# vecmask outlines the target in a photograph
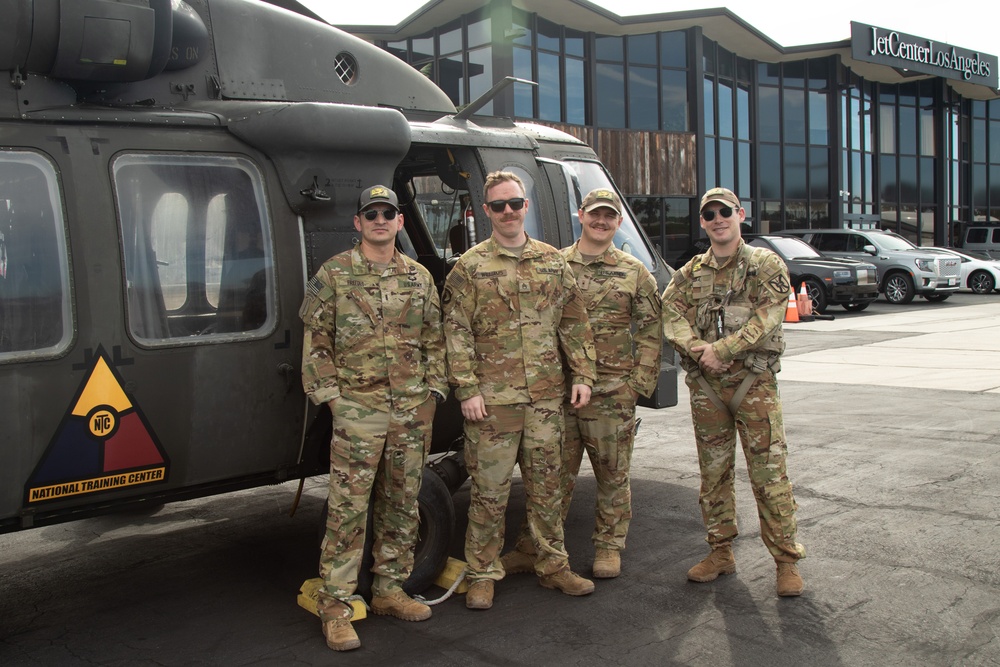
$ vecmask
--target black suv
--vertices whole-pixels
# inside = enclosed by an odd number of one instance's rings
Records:
[[[807,243],[798,238],[772,234],[766,235],[744,234],[743,238],[748,245],[766,248],[776,253],[786,263],[793,288],[797,293],[804,283],[815,311],[823,313],[829,305],[837,304],[852,312],[862,311],[879,297],[876,265],[850,259],[824,256]]]

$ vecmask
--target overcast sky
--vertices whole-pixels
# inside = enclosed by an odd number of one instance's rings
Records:
[[[855,21],[890,29],[992,55],[1000,55],[1000,39],[996,36],[1000,25],[1000,4],[994,0],[971,0],[950,2],[914,0],[825,0],[818,2],[795,0],[683,0],[669,3],[662,0],[598,0],[594,2],[624,16],[716,7],[725,7],[783,47],[846,40],[850,38],[850,21]],[[425,3],[419,0],[378,0],[372,3],[337,0],[299,0],[335,25],[395,25]]]

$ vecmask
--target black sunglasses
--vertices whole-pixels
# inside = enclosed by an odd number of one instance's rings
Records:
[[[509,205],[512,211],[518,211],[522,209],[525,203],[525,198],[511,198],[513,199],[488,201],[487,204],[492,211],[496,213],[503,213],[508,205]]]
[[[725,206],[717,210],[718,214],[723,218],[728,218],[733,215],[735,209]],[[701,216],[705,221],[710,222],[714,220],[717,212],[713,210],[706,210],[701,213]]]
[[[369,209],[360,214],[368,221],[374,221],[378,216],[380,212],[385,220],[393,220],[396,216],[398,212],[394,209],[388,209],[384,210],[376,209]]]

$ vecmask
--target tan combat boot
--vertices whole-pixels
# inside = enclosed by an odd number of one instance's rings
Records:
[[[593,592],[595,587],[593,582],[578,575],[572,572],[568,566],[557,573],[540,577],[539,582],[541,586],[551,589],[557,589],[568,595],[577,596],[581,596],[589,594]]]
[[[731,546],[721,546],[713,549],[708,556],[688,571],[687,578],[692,581],[703,583],[713,581],[721,574],[731,574],[735,572],[735,561]]]
[[[494,586],[494,581],[489,579],[481,579],[472,582],[466,594],[466,604],[467,608],[472,609],[485,610],[491,608],[493,604]]]
[[[593,576],[596,578],[614,578],[620,576],[621,567],[620,552],[616,550],[601,548],[597,548],[593,568]]]
[[[359,648],[361,644],[359,638],[354,629],[349,618],[335,618],[323,622],[323,633],[326,639],[327,646],[331,649],[337,651],[345,651]]]
[[[800,596],[804,589],[804,582],[798,571],[796,563],[777,562],[777,594],[783,597]]]
[[[409,597],[404,591],[398,590],[386,596],[377,596],[372,599],[371,608],[376,615],[389,615],[407,621],[423,621],[431,618],[432,612],[430,607]]]
[[[530,573],[534,573],[534,567],[537,556],[534,554],[530,554],[516,549],[504,554],[501,558],[501,562],[506,574]]]

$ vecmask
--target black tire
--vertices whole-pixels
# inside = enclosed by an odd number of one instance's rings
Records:
[[[868,302],[842,304],[845,310],[849,312],[859,312],[863,311],[868,308],[872,301],[866,301]]]
[[[445,567],[452,545],[455,528],[455,510],[451,493],[446,483],[432,470],[424,468],[421,489],[418,501],[420,517],[419,536],[415,551],[414,567],[411,575],[403,585],[404,591],[411,595],[424,591],[435,581]]]
[[[949,292],[944,294],[933,294],[925,295],[923,298],[930,302],[942,302],[948,299],[951,295]]]
[[[911,303],[915,295],[915,290],[913,280],[908,274],[897,271],[887,276],[884,284],[883,291],[887,301],[894,304],[901,305]]]
[[[980,270],[972,273],[967,280],[968,287],[976,294],[987,294],[993,291],[996,287],[996,282],[993,277],[989,272]]]
[[[808,279],[804,281],[809,296],[812,302],[813,311],[819,313],[824,313],[828,306],[826,294],[822,284],[814,279]]]
[[[424,467],[418,503],[420,519],[418,539],[415,549],[414,568],[403,587],[410,596],[424,591],[436,580],[445,566],[451,549],[455,527],[455,510],[450,491],[444,481],[434,472]],[[374,540],[373,516],[370,510],[367,519],[364,553],[358,575],[357,593],[370,602],[373,579],[372,567],[374,563],[372,552]],[[320,540],[322,545],[328,513],[328,503],[324,503],[320,525]]]

